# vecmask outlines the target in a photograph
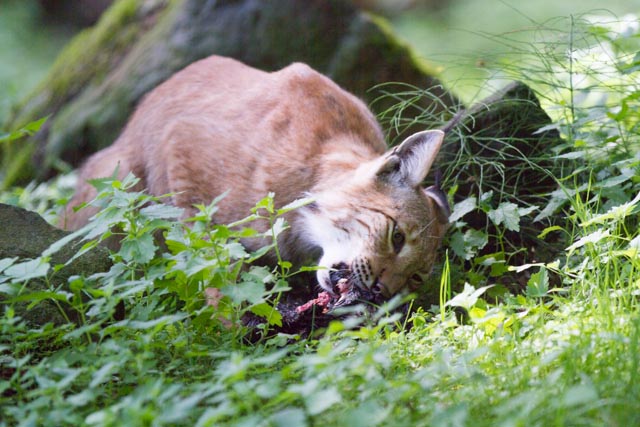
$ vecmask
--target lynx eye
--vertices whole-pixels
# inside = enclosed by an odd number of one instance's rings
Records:
[[[424,282],[424,281],[421,275],[416,273],[416,274],[412,275],[409,280],[408,282],[408,286],[411,291],[414,291],[418,289]]]
[[[390,243],[393,248],[395,253],[398,254],[402,249],[404,245],[405,241],[405,236],[395,223],[390,235]]]

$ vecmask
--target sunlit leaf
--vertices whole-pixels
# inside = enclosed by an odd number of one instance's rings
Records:
[[[547,295],[549,291],[549,282],[548,273],[546,268],[542,268],[536,273],[532,274],[527,283],[526,294],[528,297],[537,298],[543,297]]]
[[[470,212],[476,209],[477,205],[476,198],[472,196],[465,199],[455,204],[452,212],[449,218],[449,222],[453,223],[460,219],[465,215]]]
[[[46,276],[49,270],[50,266],[49,262],[42,258],[37,258],[35,259],[12,264],[4,270],[4,274],[16,281],[24,282],[32,279]]]
[[[295,200],[292,202],[277,210],[276,213],[278,215],[282,215],[293,210],[295,210],[310,204],[314,202],[314,199],[308,197],[306,198],[302,198]]]
[[[610,230],[601,230],[601,229],[581,238],[575,242],[566,249],[569,252],[573,251],[588,244],[593,244],[598,242],[610,236]]]
[[[467,283],[465,283],[463,291],[454,296],[452,299],[446,302],[446,306],[459,307],[464,308],[468,310],[472,308],[476,303],[481,295],[485,293],[487,289],[493,287],[492,285],[488,286],[481,287],[477,289]]]

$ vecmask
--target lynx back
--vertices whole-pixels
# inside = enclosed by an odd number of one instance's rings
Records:
[[[437,155],[443,139],[442,131],[426,131],[415,134],[393,149],[387,150],[381,131],[373,115],[361,101],[306,65],[297,63],[272,73],[257,70],[231,59],[214,56],[197,62],[179,72],[148,94],[138,107],[119,138],[109,147],[93,155],[80,170],[77,192],[66,210],[62,225],[69,230],[79,228],[96,212],[89,209],[74,211],[73,207],[94,197],[95,193],[86,180],[111,175],[117,167],[121,178],[131,171],[141,179],[141,185],[152,194],[174,194],[170,202],[185,209],[187,217],[194,212],[193,204],[208,203],[223,192],[229,191],[212,220],[223,224],[245,217],[256,202],[272,191],[280,207],[302,197],[311,197],[314,202],[288,214],[289,229],[280,236],[279,245],[282,256],[298,265],[316,261],[322,268],[317,273],[319,286],[334,293],[331,269],[348,270],[357,286],[374,289],[388,297],[403,288],[416,273],[429,272],[447,224],[448,208],[446,199],[438,187],[422,188],[421,184]],[[244,242],[251,250],[265,244],[257,239]],[[254,227],[264,230],[268,224],[256,223]]]

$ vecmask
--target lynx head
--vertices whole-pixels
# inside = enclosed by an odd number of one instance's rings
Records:
[[[449,208],[445,196],[437,186],[423,188],[421,184],[429,170],[441,146],[444,135],[443,131],[434,130],[417,133],[406,139],[403,143],[379,157],[360,166],[338,184],[312,195],[316,200],[314,207],[306,212],[307,228],[316,244],[321,247],[323,253],[319,261],[318,281],[321,287],[330,292],[334,292],[335,278],[333,271],[340,270],[350,276],[355,285],[389,297],[401,290],[418,275],[430,272],[436,253],[448,223]]]

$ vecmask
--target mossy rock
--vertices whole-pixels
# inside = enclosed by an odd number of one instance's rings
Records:
[[[213,54],[233,57],[260,69],[277,70],[295,61],[305,62],[370,103],[381,95],[372,87],[391,81],[407,83],[420,88],[436,88],[437,95],[450,105],[456,101],[441,89],[428,65],[416,59],[408,47],[396,39],[383,19],[359,10],[344,0],[275,0],[267,2],[259,0],[224,0],[213,2],[206,0],[118,0],[105,14],[96,26],[78,35],[62,53],[48,76],[35,92],[18,107],[6,127],[15,129],[37,118],[51,116],[47,123],[39,133],[28,141],[4,147],[1,158],[5,185],[50,177],[58,171],[77,166],[86,156],[112,143],[118,135],[141,97],[177,71],[197,60]],[[383,101],[372,106],[380,112],[389,107]]]
[[[556,159],[548,153],[565,142],[542,107],[533,90],[521,82],[512,82],[494,95],[469,108],[462,116],[459,123],[449,131],[446,142],[437,163],[445,172],[444,181],[445,188],[457,187],[454,199],[458,202],[472,196],[493,210],[501,206],[532,208],[530,213],[519,218],[518,230],[501,227],[499,231],[483,209],[476,208],[459,219],[466,223],[466,229],[482,230],[488,237],[488,243],[477,253],[478,258],[504,253],[510,266],[539,262],[552,262],[568,244],[561,235],[550,234],[543,239],[539,237],[543,230],[552,225],[563,225],[563,217],[550,217],[538,220],[537,216],[548,202],[550,194],[558,188],[558,179],[562,178],[566,170],[572,170],[570,160]],[[501,279],[511,291],[518,292],[525,290],[529,273],[521,274],[514,272],[502,274]]]
[[[16,258],[16,262],[38,258],[51,245],[69,234],[50,225],[37,213],[13,206],[0,203],[0,260]],[[33,292],[59,288],[69,291],[68,280],[71,276],[80,275],[88,276],[95,273],[108,271],[112,264],[108,249],[97,247],[82,255],[63,267],[55,271],[51,270],[47,276],[47,280],[33,279],[27,283],[25,292]],[[47,323],[62,324],[68,320],[77,321],[75,313],[67,304],[63,303],[60,307],[52,301],[44,300],[35,307],[29,310],[27,302],[16,303],[14,307],[17,313],[33,325],[43,325]],[[53,266],[66,264],[77,252],[82,242],[72,241],[60,250],[52,255],[49,264]],[[6,295],[0,294],[0,303],[6,299]]]
[[[551,119],[543,109],[533,90],[521,82],[511,82],[496,93],[464,111],[458,123],[448,133],[445,147],[440,156],[439,164],[448,170],[447,182],[460,185],[459,196],[477,195],[492,190],[506,201],[527,205],[539,205],[549,193],[557,188],[556,178],[562,175],[557,163],[549,154],[549,149],[563,143],[559,133],[553,126]]]

